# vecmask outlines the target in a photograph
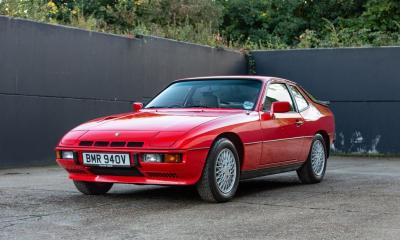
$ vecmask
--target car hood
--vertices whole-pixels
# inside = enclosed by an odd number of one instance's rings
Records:
[[[135,113],[129,113],[109,116],[92,120],[77,127],[65,135],[60,141],[59,146],[72,146],[74,145],[85,146],[89,145],[79,145],[83,142],[91,143],[99,141],[114,142],[120,142],[122,141],[130,143],[134,142],[142,144],[143,147],[170,147],[183,136],[191,130],[205,123],[234,114],[237,114],[243,111],[229,110],[222,111],[208,110],[178,111],[166,110],[162,111],[158,110],[142,110],[141,112]]]
[[[188,113],[154,112],[156,111],[150,112],[129,113],[129,114],[116,115],[99,119],[83,124],[74,130],[99,131],[173,131],[186,132],[199,125],[220,117],[220,114],[210,114]]]

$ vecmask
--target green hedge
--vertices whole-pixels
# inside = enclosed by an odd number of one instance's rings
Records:
[[[239,49],[274,49],[297,48],[334,47],[376,46],[400,45],[400,1],[396,0],[52,0],[0,0],[0,14],[16,17],[26,18],[44,22],[69,25],[91,30],[127,35],[135,35],[140,34],[153,35],[214,46],[229,47]]]

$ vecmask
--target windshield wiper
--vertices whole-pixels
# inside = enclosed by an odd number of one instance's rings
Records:
[[[173,106],[154,106],[146,107],[145,109],[163,108],[211,108],[211,107],[203,105],[192,105],[190,106],[183,106],[185,107],[179,106],[181,107]]]
[[[169,108],[165,106],[149,106],[151,107],[147,107],[144,109],[148,109],[159,108]]]
[[[148,109],[161,108],[180,108],[182,107],[172,106],[149,106],[151,107],[147,107],[144,109]]]
[[[211,108],[209,106],[199,105],[193,105],[189,106],[185,106],[185,108]]]

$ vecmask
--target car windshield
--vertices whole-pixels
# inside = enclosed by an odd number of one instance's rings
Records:
[[[215,80],[188,80],[174,83],[167,88],[152,100],[145,108],[221,108],[238,109],[253,110],[257,102],[261,87],[262,82],[258,80],[225,79],[223,80],[217,79]]]

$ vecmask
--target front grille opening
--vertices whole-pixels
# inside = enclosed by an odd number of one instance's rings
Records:
[[[94,145],[97,146],[103,147],[108,146],[109,142],[105,141],[96,141]]]
[[[168,173],[162,172],[147,172],[149,173],[145,173],[150,177],[154,177],[169,178],[177,178],[177,177],[176,173],[170,173],[166,172]]]
[[[86,172],[84,170],[76,169],[68,169],[66,170],[70,173],[85,174]]]
[[[142,147],[144,144],[144,142],[128,142],[127,147]]]
[[[92,146],[93,145],[93,141],[81,141],[79,144],[79,146]]]
[[[110,146],[113,147],[124,147],[126,143],[127,142],[111,142]]]
[[[89,171],[96,175],[101,175],[120,176],[143,176],[143,175],[138,169],[134,168],[117,168],[99,167],[90,167]]]

